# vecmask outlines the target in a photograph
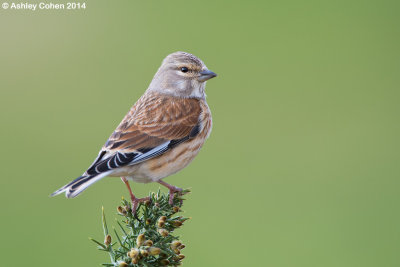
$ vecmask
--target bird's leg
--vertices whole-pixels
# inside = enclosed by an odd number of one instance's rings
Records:
[[[134,195],[131,189],[130,185],[128,181],[125,177],[121,177],[121,179],[125,184],[127,187],[130,194],[132,206],[132,212],[136,217],[136,210],[139,203],[142,202],[147,201],[145,200],[150,200],[150,197],[138,198]]]
[[[180,188],[169,184],[161,180],[159,180],[158,183],[168,188],[169,190],[169,203],[172,207],[173,204],[174,194],[176,192],[181,192],[183,189]]]

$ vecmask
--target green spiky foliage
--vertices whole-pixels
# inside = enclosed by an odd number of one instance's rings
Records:
[[[121,219],[116,221],[118,230],[113,228],[112,232],[109,231],[105,216],[104,209],[102,211],[102,221],[105,239],[103,243],[90,238],[98,245],[98,249],[107,252],[110,257],[110,263],[103,263],[102,266],[119,266],[123,267],[134,266],[146,266],[150,267],[163,266],[176,266],[181,265],[185,256],[180,251],[185,247],[174,233],[176,229],[181,227],[188,218],[178,215],[181,209],[184,200],[182,196],[190,192],[189,190],[183,190],[179,195],[175,193],[172,207],[169,203],[169,195],[159,191],[156,193],[150,193],[150,200],[139,204],[136,214],[132,214],[130,201],[122,199],[122,205],[117,207],[117,211]]]

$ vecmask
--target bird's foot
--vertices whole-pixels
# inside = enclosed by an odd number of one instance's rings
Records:
[[[169,188],[169,203],[172,207],[173,203],[174,195],[176,193],[178,193],[178,196],[183,190],[184,189],[177,187],[173,186],[173,188]]]
[[[121,180],[124,182],[128,189],[131,198],[131,202],[132,208],[131,206],[132,213],[138,220],[136,213],[137,208],[139,203],[144,202],[148,200],[151,201],[150,196],[143,198],[136,198],[136,197],[133,193],[130,186],[128,181],[125,177],[121,177]]]
[[[131,207],[132,213],[135,217],[136,215],[136,211],[139,203],[142,203],[146,201],[150,201],[150,196],[142,198],[137,198],[134,196],[132,197],[131,195],[131,199],[132,209]]]
[[[184,190],[180,188],[169,184],[161,180],[157,182],[164,186],[168,188],[169,190],[169,203],[172,207],[173,203],[174,195],[176,193],[180,194],[179,193],[183,191]]]

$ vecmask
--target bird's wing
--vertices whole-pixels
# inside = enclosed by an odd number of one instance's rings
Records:
[[[100,152],[98,157],[85,173],[88,175],[94,175],[106,172],[119,167],[136,164],[160,155],[177,145],[192,138],[198,134],[199,130],[198,122],[202,110],[199,100],[190,98],[180,98],[151,94],[144,94],[132,108],[124,118],[120,124],[110,137]]]

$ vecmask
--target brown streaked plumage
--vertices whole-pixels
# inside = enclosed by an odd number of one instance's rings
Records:
[[[111,136],[103,148],[105,151],[119,150],[129,152],[139,149],[154,147],[168,140],[179,139],[188,135],[192,129],[197,125],[201,111],[200,100],[193,98],[178,98],[171,96],[154,93],[150,93],[142,96],[126,116]]]
[[[198,153],[211,131],[212,124],[210,111],[205,99],[205,82],[217,75],[208,70],[202,61],[193,55],[185,52],[177,52],[167,56],[164,60],[145,93],[134,105],[110,137],[101,150],[97,158],[84,174],[55,192],[51,195],[55,195],[65,192],[67,197],[74,197],[78,195],[89,186],[106,176],[120,176],[130,192],[134,211],[139,202],[145,200],[136,198],[132,192],[127,180],[145,183],[152,182],[157,182],[169,188],[170,192],[170,202],[172,203],[173,193],[182,190],[160,180],[177,172],[187,166]]]

